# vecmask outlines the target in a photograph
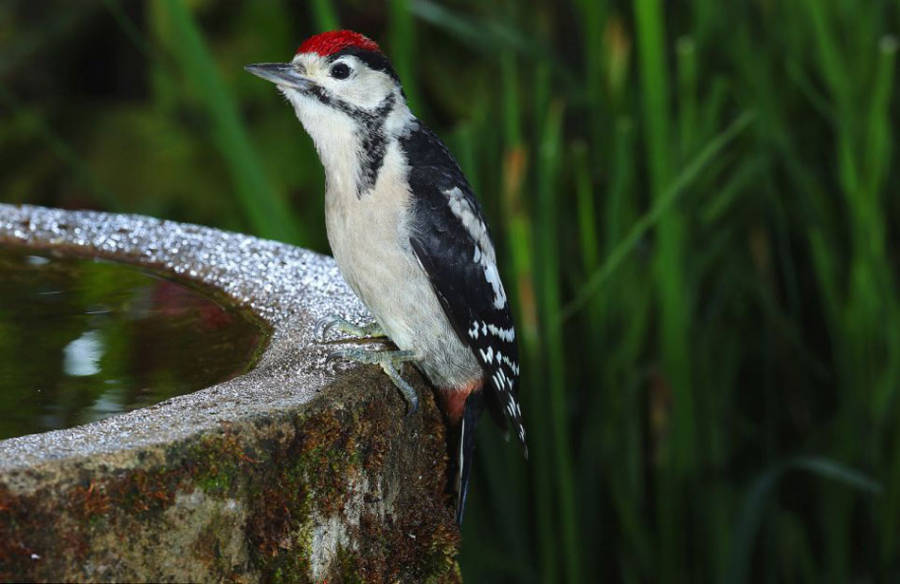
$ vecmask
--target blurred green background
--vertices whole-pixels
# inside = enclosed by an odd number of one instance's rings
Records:
[[[522,397],[532,456],[527,464],[490,424],[483,425],[464,535],[461,569],[469,582],[875,582],[900,580],[900,304],[898,300],[899,174],[896,168],[898,2],[887,0],[761,0],[502,2],[407,0],[382,2],[3,0],[0,7],[0,201],[140,213],[242,231],[327,251],[322,212],[323,174],[309,139],[272,86],[241,71],[244,63],[289,59],[305,36],[341,25],[373,36],[393,59],[415,112],[449,143],[483,202],[515,307],[522,354]]]

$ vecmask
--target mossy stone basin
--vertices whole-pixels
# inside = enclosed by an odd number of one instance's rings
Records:
[[[224,311],[247,311],[271,333],[248,371],[246,355],[235,361],[234,370],[205,388],[80,425],[0,440],[0,580],[89,581],[229,581],[336,582],[347,581],[434,582],[459,581],[456,553],[460,536],[453,520],[453,500],[449,494],[445,427],[430,390],[415,371],[404,372],[420,393],[420,412],[407,418],[403,398],[376,366],[328,365],[326,357],[334,348],[315,341],[315,321],[334,312],[362,322],[366,312],[341,280],[332,259],[292,246],[207,228],[141,217],[0,204],[0,247],[21,249],[36,258],[75,257],[129,264],[163,279],[210,291]],[[103,364],[103,357],[91,357],[91,337],[70,366],[84,374]],[[86,332],[83,322],[65,338],[62,350]],[[195,343],[217,343],[215,334]],[[100,396],[103,387],[86,390]]]

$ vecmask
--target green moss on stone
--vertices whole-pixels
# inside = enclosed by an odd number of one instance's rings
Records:
[[[192,556],[217,578],[232,579],[244,575],[276,582],[309,582],[315,520],[338,516],[352,546],[341,546],[326,575],[330,584],[379,581],[404,582],[457,582],[459,575],[455,560],[460,535],[453,522],[453,501],[446,492],[447,476],[444,424],[429,392],[423,395],[421,412],[409,420],[398,414],[406,405],[384,376],[368,373],[349,387],[334,391],[355,405],[344,409],[322,399],[298,415],[249,422],[240,427],[224,426],[219,430],[173,445],[144,459],[157,464],[115,471],[100,478],[58,484],[54,490],[19,496],[0,484],[0,580],[47,580],[67,576],[85,579],[84,573],[65,571],[87,565],[100,540],[121,549],[156,549],[141,538],[168,525],[168,511],[184,496],[200,490],[209,502],[240,501],[249,564],[234,565],[220,548],[234,528],[234,515],[209,515],[190,548]],[[392,490],[395,505],[382,516],[383,503],[363,510],[357,526],[346,515],[360,485],[369,485],[368,498],[379,483]],[[362,400],[357,390],[362,385],[368,392]],[[76,560],[73,568],[65,558]]]

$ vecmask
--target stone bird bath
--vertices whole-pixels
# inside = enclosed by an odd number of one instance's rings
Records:
[[[141,217],[0,204],[0,244],[82,257],[94,257],[134,264],[223,292],[233,303],[250,309],[272,329],[269,342],[251,371],[223,383],[82,426],[0,440],[0,580],[123,581],[443,582],[459,580],[456,557],[459,535],[453,520],[452,498],[446,495],[448,472],[445,428],[430,391],[416,372],[406,371],[420,393],[420,412],[407,418],[402,397],[378,368],[326,364],[329,348],[314,341],[314,322],[329,312],[365,319],[365,311],[342,281],[331,258],[292,246],[208,228]]]

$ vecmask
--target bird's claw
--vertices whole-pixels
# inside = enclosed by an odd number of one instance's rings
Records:
[[[325,360],[329,361],[340,359],[344,359],[366,364],[378,364],[402,393],[408,404],[407,416],[414,414],[418,408],[418,397],[416,391],[407,381],[403,379],[398,370],[399,366],[406,362],[418,360],[414,351],[395,350],[391,351],[373,351],[357,348],[344,348],[330,353]]]
[[[329,353],[326,357],[326,363],[331,363],[345,358],[341,351],[334,351]]]
[[[329,315],[317,321],[314,328],[315,334],[315,338],[320,342],[324,342],[329,331],[333,329],[348,335],[352,338],[358,339],[363,338],[376,338],[385,337],[386,335],[377,322],[373,322],[366,325],[358,326],[347,320],[336,315]]]

